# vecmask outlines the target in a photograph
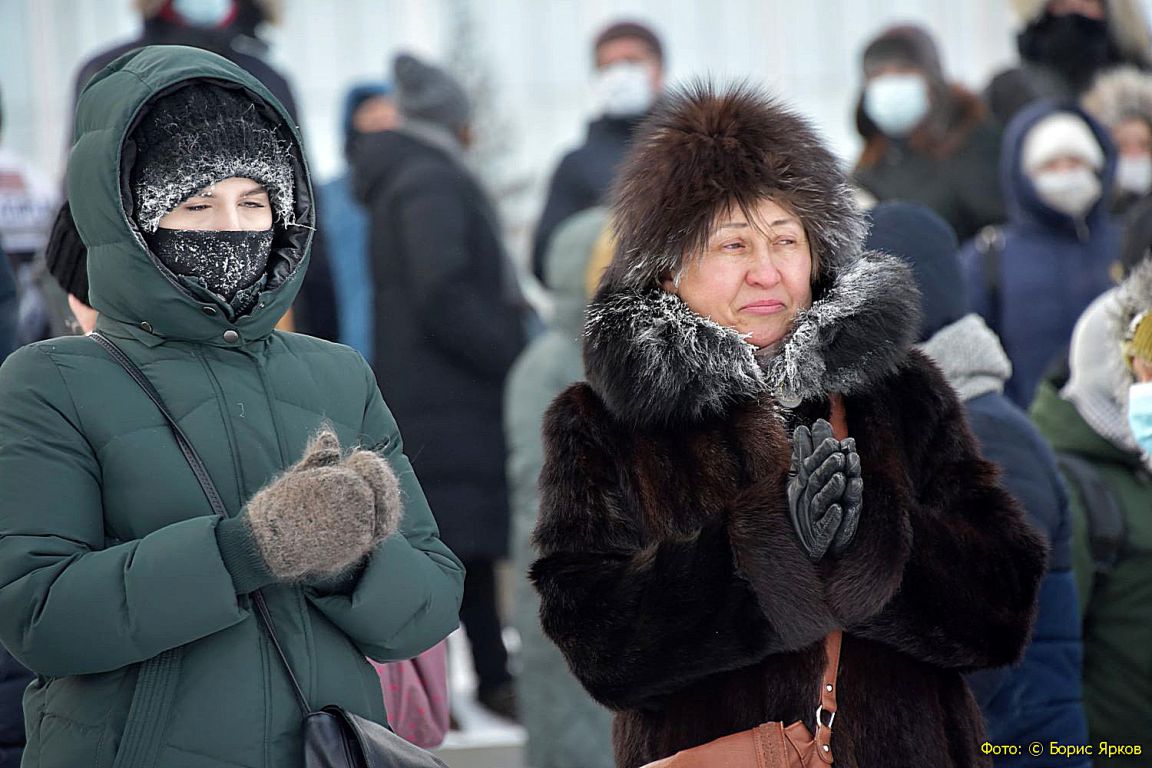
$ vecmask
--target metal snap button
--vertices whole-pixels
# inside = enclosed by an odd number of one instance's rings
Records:
[[[139,324],[139,327],[147,333],[153,333],[153,328],[149,322],[144,321]]]
[[[217,312],[216,308],[211,306],[201,306],[202,311],[205,315],[212,316],[216,316]]]
[[[223,338],[225,342],[232,343],[238,341],[240,337],[237,331],[230,329],[223,332]]]

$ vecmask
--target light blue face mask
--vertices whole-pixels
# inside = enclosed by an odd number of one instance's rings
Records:
[[[1145,453],[1152,454],[1152,382],[1132,384],[1129,391],[1128,416],[1129,425],[1136,442]]]
[[[202,27],[215,27],[221,24],[233,8],[233,0],[173,0],[171,8],[189,24]]]
[[[921,74],[908,73],[879,75],[870,81],[865,88],[863,106],[866,113],[886,136],[903,137],[919,124],[929,110],[928,84]]]

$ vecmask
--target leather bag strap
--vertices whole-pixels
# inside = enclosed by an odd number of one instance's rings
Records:
[[[837,681],[843,633],[838,629],[829,633],[825,638],[826,665],[823,674],[820,696],[820,704],[817,709],[815,741],[817,746],[817,753],[823,763],[831,765],[833,760],[830,743],[832,726],[837,712]],[[848,437],[847,417],[843,397],[838,393],[833,393],[829,396],[830,408],[829,420],[836,438],[842,441]]]
[[[816,731],[814,736],[818,757],[827,765],[833,765],[833,758],[830,745],[832,728],[836,716],[837,706],[836,701],[837,683],[842,637],[842,631],[838,629],[829,633],[825,638],[826,663],[823,675],[820,696],[820,703],[816,712]]]
[[[153,384],[139,368],[115,343],[97,330],[88,335],[107,351],[110,357],[121,366],[149,397],[166,420],[179,447],[215,513],[225,519],[228,514],[221,497],[199,455],[169,410]],[[283,665],[297,701],[305,715],[311,711],[307,699],[275,632],[271,616],[261,591],[251,592],[251,599],[256,608],[257,616]]]

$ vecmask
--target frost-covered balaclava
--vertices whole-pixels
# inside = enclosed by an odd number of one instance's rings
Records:
[[[153,253],[170,271],[202,283],[208,290],[231,302],[237,293],[258,283],[264,275],[271,250],[273,230],[250,232],[191,231],[160,229],[159,222],[168,212],[204,188],[230,177],[248,178],[260,183],[267,189],[274,216],[274,227],[290,225],[294,220],[294,176],[290,157],[291,145],[251,99],[238,90],[197,82],[157,100],[132,135],[136,150],[130,178],[134,202],[133,218]]]

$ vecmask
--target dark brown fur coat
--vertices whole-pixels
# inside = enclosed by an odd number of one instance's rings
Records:
[[[833,627],[845,628],[833,746],[837,766],[868,768],[991,765],[979,750],[984,728],[962,676],[965,670],[1012,663],[1027,643],[1045,548],[999,483],[992,466],[981,459],[955,395],[926,357],[889,343],[910,318],[882,280],[867,297],[873,348],[854,352],[866,369],[840,375],[850,430],[861,456],[866,496],[857,537],[843,557],[813,564],[802,554],[789,520],[785,493],[792,426],[829,414],[825,397],[808,397],[793,411],[782,411],[769,395],[752,395],[745,379],[711,356],[730,353],[731,332],[685,314],[672,324],[693,344],[660,345],[669,313],[666,295],[634,296],[632,301],[651,304],[648,314],[633,310],[630,322],[604,315],[604,301],[593,307],[591,384],[574,385],[556,400],[544,422],[546,457],[533,579],[541,595],[543,628],[564,652],[574,673],[597,699],[618,712],[613,733],[617,765],[631,768],[768,720],[803,721],[812,729],[824,656],[821,639]],[[799,326],[823,316],[826,330],[806,348],[811,366],[849,354],[843,344],[866,344],[848,331],[862,319],[840,301],[818,302]],[[678,370],[710,405],[690,404],[683,388],[668,392]]]

